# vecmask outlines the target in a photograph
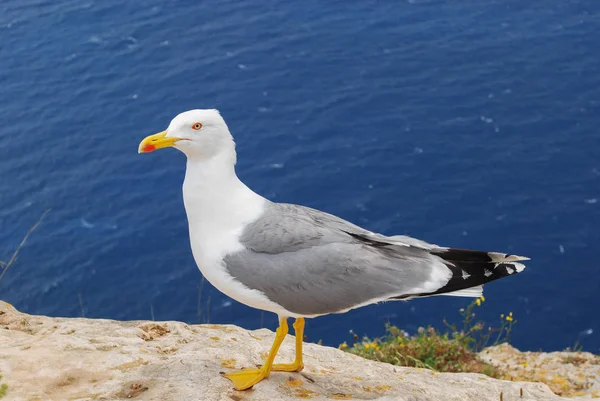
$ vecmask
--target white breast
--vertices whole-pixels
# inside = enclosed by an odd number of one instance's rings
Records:
[[[248,288],[229,274],[224,267],[223,259],[227,254],[236,252],[242,249],[239,238],[245,226],[261,216],[267,201],[262,197],[252,191],[240,181],[233,170],[228,174],[207,174],[207,170],[212,166],[204,164],[200,165],[188,161],[183,190],[183,197],[188,220],[191,246],[194,258],[203,276],[216,288],[228,296],[242,303],[255,308],[274,312],[281,316],[295,316],[267,298],[262,292]]]

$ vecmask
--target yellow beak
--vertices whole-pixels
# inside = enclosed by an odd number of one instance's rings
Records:
[[[146,153],[151,152],[157,149],[168,147],[172,147],[180,138],[166,137],[168,131],[162,131],[162,132],[149,136],[143,139],[139,144],[138,153]]]

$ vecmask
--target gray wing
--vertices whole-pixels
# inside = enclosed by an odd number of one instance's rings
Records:
[[[441,259],[427,251],[435,246],[404,236],[387,237],[372,233],[332,215],[313,209],[296,205],[269,203],[263,215],[245,228],[240,240],[246,249],[239,252],[227,255],[224,260],[227,271],[247,287],[261,291],[271,300],[281,305],[289,311],[301,315],[318,315],[343,311],[362,305],[394,297],[404,297],[434,291],[446,284],[452,275]]]

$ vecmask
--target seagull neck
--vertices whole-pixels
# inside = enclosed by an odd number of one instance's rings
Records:
[[[206,160],[200,160],[192,158],[188,158],[185,178],[183,186],[183,197],[190,226],[197,225],[199,230],[208,229],[214,229],[213,224],[224,230],[238,229],[261,214],[266,200],[255,193],[239,180],[236,174],[234,166],[235,160],[235,153],[232,155],[225,153]]]
[[[203,187],[205,190],[208,187],[228,187],[234,183],[239,183],[243,185],[237,176],[234,168],[235,162],[235,153],[232,157],[227,151],[214,156],[208,159],[204,159],[193,157],[188,157],[186,168],[186,175],[184,184]]]

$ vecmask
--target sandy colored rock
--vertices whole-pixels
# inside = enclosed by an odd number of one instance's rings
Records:
[[[487,348],[479,354],[480,359],[501,369],[511,380],[526,380],[546,383],[556,394],[582,399],[589,399],[600,398],[600,357],[587,352],[522,352],[506,343],[498,346]]]
[[[495,380],[479,374],[442,374],[423,369],[404,368],[366,360],[334,348],[305,344],[305,370],[301,373],[275,373],[249,391],[241,392],[233,390],[229,381],[218,373],[259,364],[270,347],[275,333],[265,329],[250,332],[235,326],[207,325],[189,325],[179,322],[118,321],[76,318],[53,318],[23,314],[0,300],[0,385],[5,384],[6,395],[1,401],[14,400],[22,401],[113,400],[127,399],[171,401],[203,400],[245,401],[260,400],[351,400],[446,401],[492,401],[561,400],[546,385]],[[293,360],[293,343],[291,336],[284,342],[278,360]]]

